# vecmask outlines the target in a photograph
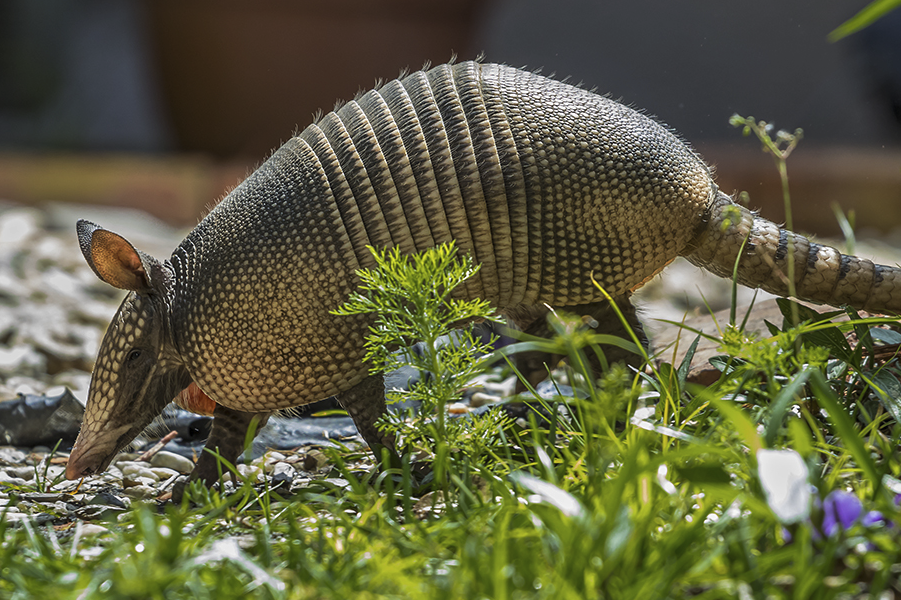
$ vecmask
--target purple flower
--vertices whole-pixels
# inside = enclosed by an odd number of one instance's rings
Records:
[[[891,526],[880,511],[869,511],[861,518],[861,522],[865,527],[882,526]]]
[[[824,515],[822,525],[822,530],[825,535],[831,537],[837,533],[839,526],[844,530],[848,529],[859,521],[865,527],[892,527],[891,523],[887,521],[883,514],[878,511],[869,511],[864,514],[862,503],[854,494],[840,490],[835,490],[829,494],[823,504]]]
[[[814,526],[811,532],[813,539],[818,541],[823,539],[823,533],[827,537],[832,537],[838,534],[840,530],[847,530],[857,523],[867,528],[895,528],[895,523],[889,520],[879,511],[872,510],[864,513],[862,503],[858,497],[852,493],[841,490],[835,490],[827,495],[825,500],[821,503],[818,496],[814,496],[813,503],[816,508],[822,508],[823,514],[822,526],[818,529]],[[793,537],[788,529],[782,528],[785,543],[791,543]],[[895,499],[896,504],[901,504],[901,493]],[[871,549],[876,547],[871,544],[867,544]]]
[[[840,525],[842,529],[849,529],[859,518],[863,510],[862,503],[854,494],[840,490],[835,490],[828,495],[823,503],[824,516],[822,526],[823,533],[830,537],[836,533]]]

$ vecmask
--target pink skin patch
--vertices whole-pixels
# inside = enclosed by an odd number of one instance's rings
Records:
[[[199,388],[193,381],[189,386],[180,393],[174,400],[177,405],[184,409],[199,415],[208,416],[213,416],[216,405],[216,403]]]

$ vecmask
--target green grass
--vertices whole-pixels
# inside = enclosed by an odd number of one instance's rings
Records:
[[[842,597],[897,589],[901,557],[898,526],[865,526],[859,523],[828,536],[822,532],[822,501],[834,490],[852,490],[867,510],[879,509],[887,521],[901,522],[890,488],[901,477],[895,399],[877,386],[898,374],[896,364],[877,365],[862,352],[876,343],[868,329],[875,322],[858,319],[839,324],[808,320],[789,328],[791,308],[785,304],[786,324],[766,340],[749,340],[736,328],[723,329],[720,380],[707,389],[685,384],[686,365],[663,365],[651,375],[637,375],[615,365],[597,383],[575,369],[567,375],[582,399],[560,397],[549,404],[568,408],[550,422],[473,424],[491,451],[444,454],[446,482],[416,496],[408,468],[387,474],[350,472],[336,453],[333,476],[348,482],[316,481],[292,499],[246,484],[231,496],[196,489],[192,496],[201,506],[170,506],[163,512],[139,503],[98,535],[83,535],[79,526],[58,528],[30,523],[0,527],[0,598],[263,598],[398,597],[467,598]],[[806,473],[785,477],[790,488],[814,490],[806,505],[768,495],[763,482],[781,474],[762,472],[757,460],[766,449],[780,449],[804,462]],[[558,344],[570,348],[572,365],[591,336],[564,322]],[[466,446],[467,426],[448,428],[450,449]],[[863,334],[865,343],[851,349],[843,335],[850,329]],[[779,520],[786,506],[794,507],[794,518]]]
[[[0,598],[436,598],[812,598],[895,597],[901,593],[901,517],[894,495],[901,490],[899,368],[896,358],[875,360],[878,349],[901,339],[895,331],[875,327],[888,322],[847,312],[850,321],[832,322],[843,310],[820,317],[805,307],[782,301],[783,323],[771,325],[769,338],[750,339],[734,315],[717,336],[723,354],[711,361],[722,372],[715,384],[699,388],[685,379],[697,333],[684,330],[689,356],[678,364],[664,363],[641,375],[614,364],[596,382],[586,370],[587,356],[602,354],[607,337],[599,336],[579,320],[553,314],[555,340],[524,342],[526,348],[551,348],[569,358],[563,374],[574,393],[534,402],[545,409],[517,423],[495,411],[464,419],[433,418],[434,412],[386,422],[408,446],[400,467],[386,472],[351,470],[351,451],[330,449],[334,469],[290,499],[246,482],[230,495],[193,487],[187,495],[197,504],[159,507],[138,503],[97,530],[75,522],[0,524]],[[385,369],[407,364],[433,373],[407,393],[439,411],[456,397],[464,380],[488,368],[509,371],[504,352],[479,357],[471,350],[486,350],[468,333],[450,343],[444,336],[455,324],[489,314],[486,305],[454,302],[448,292],[475,268],[447,246],[410,261],[391,253],[379,254],[379,269],[364,276],[371,289],[346,311],[376,307],[384,314],[368,340],[372,361]],[[412,476],[411,455],[432,465],[434,475],[420,488]],[[860,510],[860,517],[833,527],[838,499]],[[416,339],[427,341],[422,352],[392,352]],[[20,503],[22,490],[9,490],[11,504]],[[38,478],[34,489],[52,487]]]

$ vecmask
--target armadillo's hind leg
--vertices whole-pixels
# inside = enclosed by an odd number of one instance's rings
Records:
[[[382,374],[372,374],[353,387],[335,396],[339,403],[348,413],[352,419],[359,433],[371,449],[377,460],[381,461],[383,452],[387,450],[393,462],[397,459],[394,436],[383,432],[376,426],[376,422],[386,411],[384,378]]]
[[[270,413],[251,413],[233,410],[217,404],[213,414],[213,423],[211,433],[193,471],[188,481],[201,480],[207,487],[219,480],[220,472],[219,459],[216,454],[234,466],[245,446],[249,432],[252,428],[254,437],[268,420]],[[173,501],[180,502],[186,484],[179,482],[173,490]],[[223,465],[222,474],[226,474],[227,470]],[[230,477],[235,481],[233,472]]]
[[[508,335],[515,339],[522,339],[516,334],[517,330],[529,336],[544,338],[550,338],[553,334],[547,320],[549,309],[541,304],[525,308],[521,308],[507,315]],[[515,353],[512,357],[513,364],[521,376],[527,381],[530,386],[535,387],[548,376],[549,370],[554,368],[563,357],[549,353],[535,351]],[[515,393],[522,393],[527,389],[525,384],[520,378],[516,385]]]
[[[578,316],[597,333],[613,335],[628,341],[632,340],[627,327],[633,331],[644,349],[648,349],[648,340],[628,295],[614,299],[625,321],[621,320],[611,304],[607,300],[580,305],[557,307],[558,312],[569,313]],[[549,371],[564,357],[541,352],[526,352],[514,355],[514,364],[530,385],[535,386],[547,377]],[[553,338],[554,331],[547,321],[549,310],[545,307],[531,307],[527,310],[517,311],[510,316],[514,326],[527,334],[544,338]],[[601,347],[608,363],[621,362],[636,368],[640,367],[642,360],[641,356],[617,346],[606,345]],[[586,354],[595,377],[600,376],[602,369],[595,353],[590,351]],[[525,382],[519,381],[516,389],[517,393],[526,391]]]

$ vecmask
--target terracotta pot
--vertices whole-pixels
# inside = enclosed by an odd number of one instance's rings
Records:
[[[146,6],[164,95],[180,150],[209,152],[222,157],[261,157],[311,121],[314,112],[331,109],[337,99],[351,98],[359,89],[369,89],[377,78],[393,79],[402,68],[418,69],[425,61],[446,62],[455,51],[463,59],[471,58],[470,34],[479,3],[475,0],[265,0],[147,0]]]

